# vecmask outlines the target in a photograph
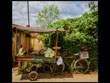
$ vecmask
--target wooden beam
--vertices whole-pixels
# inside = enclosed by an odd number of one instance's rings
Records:
[[[55,54],[55,58],[56,60],[57,49],[58,37],[58,31],[56,32],[57,34],[56,39],[56,43]]]
[[[32,57],[21,57],[17,56],[16,59],[18,61],[31,61],[32,59]]]
[[[20,73],[21,67],[21,61],[18,61],[18,73]]]

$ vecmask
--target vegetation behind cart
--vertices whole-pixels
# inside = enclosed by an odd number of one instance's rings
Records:
[[[65,34],[61,33],[59,33],[58,46],[60,46],[63,48],[60,51],[61,54],[60,55],[65,57],[64,53],[65,54],[66,52],[66,56],[73,56],[73,54],[81,51],[88,51],[89,53],[89,63],[91,64],[90,67],[90,71],[98,71],[98,11],[97,10],[90,13],[85,13],[80,17],[74,18],[63,20],[58,20],[58,21],[54,23],[49,25],[48,28],[53,28],[57,29],[62,28],[66,30],[66,33]],[[49,45],[50,47],[54,45],[53,42],[54,42],[55,34],[56,33],[51,33],[50,35],[46,35],[46,40],[44,40],[45,45],[46,44],[48,43],[48,47]],[[69,60],[67,60],[67,63],[69,63]],[[52,40],[49,42],[47,41]]]

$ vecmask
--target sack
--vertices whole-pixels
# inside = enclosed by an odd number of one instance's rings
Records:
[[[59,65],[63,64],[63,60],[61,56],[59,56],[57,61],[57,65]]]

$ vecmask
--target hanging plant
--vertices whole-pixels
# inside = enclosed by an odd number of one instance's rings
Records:
[[[46,38],[42,35],[38,35],[37,38],[39,41],[39,42],[45,39]]]

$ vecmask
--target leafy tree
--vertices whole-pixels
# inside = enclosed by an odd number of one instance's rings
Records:
[[[92,2],[88,3],[88,7],[90,8],[90,11],[94,11],[98,9],[98,4],[95,4],[94,1],[90,1]]]
[[[36,21],[39,27],[41,27],[45,28],[50,24],[57,20],[58,18],[59,20],[60,13],[57,5],[56,8],[54,5],[50,5],[52,6],[49,6],[49,8],[44,7],[43,10],[38,13],[38,17]]]

